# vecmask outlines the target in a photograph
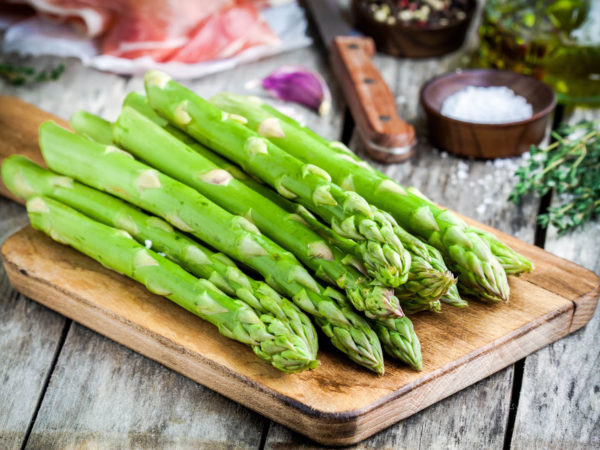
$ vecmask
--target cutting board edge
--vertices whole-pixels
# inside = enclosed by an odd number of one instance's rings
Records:
[[[2,248],[3,261],[10,281],[17,290],[46,306],[170,368],[219,393],[301,433],[306,435],[318,442],[329,445],[345,445],[359,442],[375,433],[496,372],[538,349],[569,333],[573,318],[574,303],[570,302],[503,337],[437,371],[416,383],[412,383],[366,407],[360,409],[334,413],[315,410],[302,403],[263,386],[203,356],[188,352],[185,348],[164,337],[143,328],[60,288],[43,279],[34,278],[25,273],[5,255],[4,247],[14,235],[9,237]],[[557,321],[561,321],[560,332],[554,331],[549,338],[537,341],[532,348],[530,334],[552,328]],[[436,391],[435,386],[451,385],[452,389],[440,390],[441,394],[426,395],[424,400],[415,400],[422,391],[431,393]],[[501,357],[508,343],[517,350],[508,352],[509,357]],[[244,395],[245,389],[238,388],[240,383],[252,390],[253,396]],[[486,360],[492,360],[500,356],[501,364],[485,364]],[[450,376],[461,381],[453,384],[444,380]],[[36,295],[36,285],[43,291],[46,297]],[[191,365],[186,359],[191,356],[194,361]],[[121,327],[114,328],[115,318]],[[474,363],[479,370],[471,370]],[[74,308],[65,302],[79,306]],[[456,375],[465,373],[468,377]]]
[[[126,333],[108,334],[101,324],[110,320],[118,322],[120,326],[127,327],[135,332],[137,337],[154,339],[167,350],[190,357],[201,363],[206,363],[214,368],[218,368],[220,372],[273,397],[283,397],[282,395],[257,383],[238,373],[197,353],[188,351],[185,347],[176,343],[164,336],[154,332],[118,315],[106,308],[99,306],[79,295],[68,291],[42,278],[34,277],[29,274],[26,267],[20,267],[7,256],[4,250],[6,245],[18,232],[8,237],[0,250],[1,258],[9,281],[16,291],[50,309],[120,344],[181,373],[171,362],[164,362],[129,344],[131,335]],[[44,294],[49,296],[56,294],[51,300],[37,294],[35,290],[38,286],[45,289]],[[292,398],[286,397],[289,401],[289,406],[298,406],[293,404],[297,402],[301,409],[311,410]],[[104,317],[104,322],[93,323],[93,319],[98,318],[101,313]],[[185,376],[206,386],[206,383],[198,381],[194,375],[185,374]],[[70,309],[64,306],[68,302],[81,307]],[[216,388],[210,388],[228,397],[230,396]]]
[[[586,325],[592,318],[597,307],[600,296],[600,278],[594,273],[596,277],[597,283],[594,290],[585,294],[574,300],[572,300],[574,305],[574,311],[569,333],[573,333]]]
[[[553,311],[535,321],[538,326],[531,327],[529,322],[526,330],[519,329],[484,347],[475,355],[468,355],[454,362],[453,367],[440,369],[440,374],[433,373],[425,382],[397,397],[381,403],[378,409],[370,411],[357,417],[357,431],[353,436],[332,441],[318,441],[330,445],[348,445],[357,443],[390,426],[417,413],[434,404],[502,370],[545,346],[570,334],[569,327],[571,321],[573,308],[567,306],[562,309]],[[548,332],[552,334],[545,339],[531,339],[536,335],[545,337]],[[426,394],[425,400],[416,399],[422,392]],[[394,415],[397,410],[404,411],[400,414]],[[437,389],[447,387],[452,385],[452,389]],[[503,343],[500,347],[494,344],[499,342]],[[416,403],[412,410],[405,407],[412,406]],[[492,361],[499,359],[500,363]]]

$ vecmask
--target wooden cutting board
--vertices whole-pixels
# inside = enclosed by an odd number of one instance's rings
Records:
[[[294,375],[283,374],[257,358],[248,347],[220,336],[214,327],[163,298],[149,293],[143,286],[103,267],[89,258],[27,227],[7,239],[2,248],[2,257],[7,274],[15,289],[46,306],[240,403],[321,443],[339,445],[355,443],[498,371],[542,347],[582,327],[593,315],[600,293],[600,281],[593,272],[509,236],[465,218],[470,223],[492,231],[515,249],[533,260],[537,270],[520,278],[510,277],[511,298],[509,304],[487,306],[473,301],[468,309],[445,308],[442,314],[420,314],[412,317],[423,347],[423,371],[417,373],[386,358],[386,375],[379,377],[351,363],[322,340],[319,369]],[[0,97],[0,160],[13,153],[23,153],[40,162],[37,144],[37,127],[41,121],[53,117],[28,104],[12,98]]]

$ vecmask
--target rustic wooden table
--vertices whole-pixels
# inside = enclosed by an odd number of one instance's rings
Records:
[[[313,442],[70,320],[14,292],[0,266],[0,448],[316,448]],[[362,448],[600,448],[600,315],[598,311],[586,327],[490,377],[393,426],[356,446]],[[506,199],[515,181],[512,175],[521,159],[488,162],[460,159],[438,151],[427,142],[423,114],[416,99],[420,85],[434,75],[462,66],[465,49],[445,57],[418,61],[378,56],[375,61],[397,97],[399,112],[417,127],[419,142],[415,157],[407,163],[377,167],[404,184],[415,185],[431,198],[444,205],[600,273],[600,222],[592,223],[582,230],[560,238],[552,228],[547,231],[536,228],[536,215],[549,204],[531,198],[516,207]],[[0,93],[17,96],[63,118],[82,108],[114,120],[127,91],[142,89],[142,80],[89,70],[75,60],[65,60],[66,71],[58,82],[20,88],[0,84]],[[333,112],[323,119],[302,109],[305,122],[327,137],[345,140],[358,154],[365,155],[320,46],[314,46],[187,83],[205,97],[224,90],[246,93],[245,84],[285,64],[302,64],[323,73],[333,90]],[[27,223],[25,208],[0,197],[0,242]],[[600,116],[600,111],[578,109],[559,112],[563,120],[573,121],[583,116]],[[38,58],[28,61],[40,68],[56,64],[56,59]]]

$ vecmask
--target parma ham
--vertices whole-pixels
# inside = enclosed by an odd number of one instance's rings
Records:
[[[266,4],[263,0],[36,0],[0,0],[0,3],[25,3],[34,8],[37,13],[52,20],[68,23],[82,33],[96,39],[102,54],[131,59],[148,56],[158,62],[177,61],[187,63],[193,63],[230,57],[250,47],[276,44],[279,40],[261,17],[260,7]]]

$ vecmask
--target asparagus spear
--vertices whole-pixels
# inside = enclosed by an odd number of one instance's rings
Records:
[[[493,255],[489,245],[480,235],[449,211],[438,207],[426,199],[417,191],[411,188],[406,189],[376,170],[356,156],[341,143],[328,141],[260,101],[246,99],[226,94],[213,98],[213,102],[227,111],[240,115],[251,128],[258,129],[267,121],[272,127],[281,129],[279,135],[267,137],[289,153],[304,161],[308,161],[328,171],[333,181],[345,188],[359,193],[373,204],[392,214],[401,226],[422,238],[442,252],[451,269],[461,274],[459,282],[466,292],[490,301],[508,300],[509,290],[505,272],[499,260]],[[531,266],[518,260],[512,262],[523,271],[528,270]],[[494,250],[507,247],[499,242]]]
[[[408,282],[396,288],[396,292],[402,303],[412,313],[425,310],[439,311],[441,307],[438,301],[441,295],[453,286],[454,279],[437,250],[411,235],[394,224],[394,231],[411,254],[411,266],[408,278]],[[338,245],[349,254],[355,254],[353,250],[355,245],[353,241],[342,237],[330,228],[322,224],[305,208],[280,196],[263,184],[248,176],[236,166],[202,146],[196,141],[172,126],[164,119],[157,115],[148,104],[145,96],[138,93],[131,93],[125,98],[124,106],[130,106],[164,128],[204,157],[220,168],[229,172],[232,176],[271,201],[290,214],[298,214],[318,233],[332,244],[334,249]],[[89,121],[88,129],[103,126],[108,130],[110,123],[101,124],[96,121]],[[360,268],[359,261],[348,256],[344,260]],[[245,215],[242,211],[230,211]],[[462,306],[466,306],[466,302],[462,301]],[[337,260],[337,252],[333,252]],[[284,247],[285,243],[279,242]],[[275,236],[269,236],[276,240]]]
[[[97,222],[61,203],[43,196],[34,196],[27,201],[27,209],[33,227],[45,233],[57,241],[71,246],[101,263],[145,285],[149,291],[166,297],[191,312],[218,327],[220,334],[251,346],[257,356],[269,362],[275,367],[286,372],[297,372],[313,366],[315,362],[310,355],[304,353],[304,343],[275,317],[264,315],[261,320],[251,308],[242,301],[229,298],[208,280],[197,279],[176,264],[139,244],[128,233]]]
[[[114,197],[83,185],[67,177],[58,175],[37,165],[23,156],[13,155],[5,160],[2,167],[2,178],[11,191],[25,200],[34,195],[42,195],[60,202],[97,221],[109,226],[127,231],[136,240],[156,252],[163,253],[170,259],[198,277],[209,280],[228,295],[233,296],[245,302],[261,315],[266,314],[275,317],[304,343],[302,353],[311,357],[313,362],[310,368],[319,364],[316,360],[318,345],[316,332],[309,318],[288,300],[282,297],[264,282],[254,280],[246,275],[226,256],[209,250],[183,234],[176,231],[166,222],[157,217],[148,215],[134,207]]]
[[[353,192],[346,192],[332,182],[328,173],[312,164],[306,164],[289,155],[260,135],[243,126],[244,118],[227,114],[171,79],[166,74],[150,70],[145,77],[146,91],[150,105],[174,125],[183,130],[205,145],[236,163],[274,188],[283,196],[297,201],[322,218],[340,234],[358,242],[363,262],[371,275],[385,285],[396,287],[406,281],[411,257],[394,234],[389,219],[376,211],[359,195]],[[266,135],[279,134],[279,129],[269,128],[268,124],[262,131]]]
[[[365,278],[354,269],[343,265],[340,261],[343,257],[338,250],[328,245],[317,235],[284,210],[234,178],[230,174],[206,159],[162,128],[130,107],[125,106],[113,129],[113,138],[116,143],[150,165],[194,188],[211,200],[231,213],[246,217],[258,227],[263,233],[294,254],[318,276],[345,290],[353,305],[369,317],[403,316],[398,300],[393,296],[393,290],[378,286],[370,286]]]
[[[416,336],[412,322],[406,316],[399,318],[392,318],[381,321],[374,321],[373,325],[380,339],[385,351],[389,354],[406,362],[419,372],[422,368],[422,359],[420,343],[418,340],[412,341],[406,338],[408,336]]]
[[[340,250],[334,247],[329,247],[296,216],[289,213],[240,182],[226,177],[226,183],[215,184],[211,176],[209,182],[197,177],[197,173],[218,174],[221,167],[198,154],[190,152],[178,138],[188,136],[169,126],[170,135],[126,105],[131,104],[140,108],[140,101],[149,108],[141,94],[132,93],[126,98],[123,111],[114,130],[118,142],[133,153],[153,166],[197,189],[201,193],[232,213],[247,217],[258,226],[260,230],[280,245],[293,253],[321,279],[344,290],[355,307],[370,317],[380,316],[403,315],[392,289],[377,285],[370,285],[368,280],[356,268],[343,264],[344,256]],[[79,119],[73,128],[87,136],[105,139],[107,130],[113,131],[111,123],[89,113],[82,120],[83,114],[78,113]],[[144,114],[153,114],[152,119],[161,123],[152,110],[145,109]],[[168,159],[164,152],[164,148],[169,148]],[[189,143],[197,148],[201,145]]]
[[[412,314],[424,310],[441,311],[441,306],[437,300],[449,281],[448,271],[443,261],[435,249],[419,240],[415,243],[412,234],[398,232],[398,227],[394,230],[411,254],[411,265],[407,282],[395,290],[405,313]],[[249,177],[237,167],[204,147],[157,115],[149,106],[144,95],[133,92],[126,97],[124,105],[132,107],[158,124],[220,168],[229,172],[234,177],[290,213],[302,211],[302,207],[281,197],[264,185]],[[84,111],[75,113],[70,124],[76,131],[102,143],[108,144],[112,143],[112,123]],[[329,228],[317,221],[311,223],[332,243],[339,242],[346,252],[353,253],[353,242],[336,234]],[[460,298],[456,286],[449,284],[447,292],[440,299],[445,303],[459,307],[469,306],[467,302]],[[315,218],[304,208],[305,220],[311,221],[305,215]],[[358,266],[359,262],[352,258],[352,264]],[[345,276],[346,283],[351,283],[351,279]],[[340,254],[334,251],[335,260]],[[279,245],[285,246],[282,242],[278,241]],[[345,287],[337,283],[341,289]],[[346,255],[346,261],[351,259]],[[383,295],[389,295],[384,290]]]
[[[232,165],[194,141],[178,130],[166,125],[167,130],[177,136],[183,137],[193,149],[213,160],[212,166],[206,166],[206,159],[204,163],[204,169],[198,166],[198,158],[191,158],[182,152],[176,152],[175,148],[181,148],[181,143],[172,146],[160,133],[151,132],[146,124],[136,121],[127,123],[127,129],[145,130],[143,134],[152,144],[152,148],[169,148],[169,156],[178,163],[177,173],[181,170],[181,166],[198,168],[199,172],[217,168],[232,171],[236,176],[246,179],[247,183],[276,200],[271,204],[276,206],[282,198],[273,191],[251,179]],[[381,321],[384,326],[379,328],[373,324],[380,338],[386,340],[387,344],[385,348],[388,354],[405,362],[415,369],[420,370],[422,363],[420,344],[412,326],[407,318]],[[335,278],[336,273],[333,269],[337,263],[339,269],[345,269],[347,273],[338,279],[346,284],[355,277],[361,278],[357,271],[342,264],[340,253],[335,247],[331,247],[334,260],[324,260],[323,269],[316,269],[317,273],[328,273]],[[280,213],[276,216],[281,219],[270,221],[279,224],[286,224],[285,231],[289,236],[299,238],[306,235],[306,231],[298,228],[303,225],[297,221],[297,217],[286,213],[286,209],[278,208],[285,213],[282,217]],[[164,124],[148,106],[143,96],[131,94],[126,98],[125,105],[133,105],[151,117],[153,121]],[[254,200],[248,201],[244,200],[246,195],[239,196],[236,192],[228,191],[232,194],[223,198],[230,198],[224,203],[235,202],[246,208],[249,203],[253,206],[262,204],[266,199],[261,199],[254,196]],[[94,128],[111,126],[108,122],[103,123],[96,120],[91,120],[80,129],[88,134],[99,134]],[[138,144],[138,157],[147,152],[154,153],[153,149],[144,150],[143,142]],[[123,114],[114,129],[118,135],[120,127],[124,125],[124,118],[130,114]],[[230,186],[236,183],[231,179],[226,186]],[[313,238],[318,241],[319,237],[313,234]],[[409,303],[412,312],[416,312]],[[283,226],[276,229],[281,231]],[[274,209],[272,205],[269,210]]]
[[[497,257],[505,271],[509,275],[516,275],[532,271],[534,267],[532,261],[519,254],[498,239],[495,235],[472,226],[468,229],[477,234],[482,240],[488,244],[493,254]]]
[[[98,116],[83,110],[78,110],[70,118],[69,123],[73,129],[79,133],[84,135],[93,140],[106,145],[110,145],[112,142],[112,126],[111,122],[105,120]]]
[[[456,307],[462,308],[468,306],[468,302],[462,298],[459,293],[457,285],[456,284],[451,286],[446,293],[441,296],[440,301],[447,304]]]
[[[113,146],[107,146],[96,143],[83,136],[73,134],[51,122],[45,122],[40,128],[40,143],[45,161],[51,169],[121,198],[163,218],[180,230],[188,232],[220,251],[260,272],[269,284],[281,293],[288,296],[302,309],[315,317],[315,321],[336,347],[345,353],[354,361],[378,373],[383,373],[383,362],[379,340],[366,321],[354,312],[343,296],[333,289],[320,286],[292,255],[262,235],[252,223],[240,216],[235,216],[222,209],[191,188],[133,159],[130,154]]]

